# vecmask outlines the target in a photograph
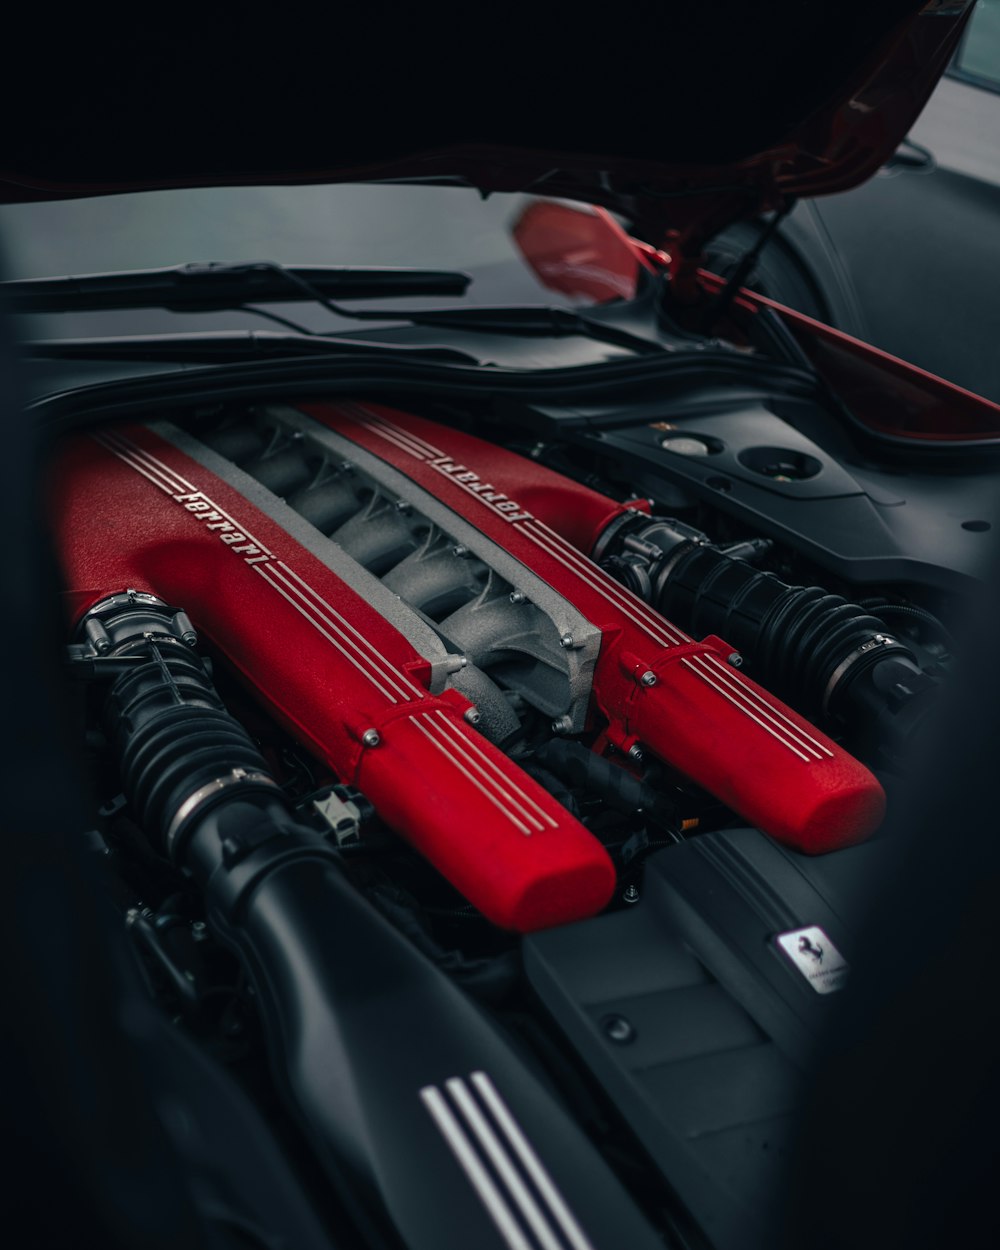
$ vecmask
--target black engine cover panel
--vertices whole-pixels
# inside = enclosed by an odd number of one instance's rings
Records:
[[[866,883],[876,879],[886,845],[878,841],[815,859],[785,849],[751,828],[709,834],[658,853],[647,865],[642,899],[633,907],[583,923],[532,935],[523,946],[530,983],[579,1055],[713,1245],[728,1250],[750,1243],[767,1213],[767,1201],[793,1129],[803,1067],[835,1003],[845,975],[840,960],[851,960]],[[777,942],[782,934],[795,949],[803,938],[809,943],[796,962]]]

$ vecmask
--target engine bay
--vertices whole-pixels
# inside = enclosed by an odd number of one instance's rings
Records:
[[[384,1216],[418,1244],[541,1247],[677,1244],[739,1246],[785,1149],[800,1073],[850,967],[866,883],[888,852],[877,830],[952,662],[951,620],[974,576],[979,530],[963,521],[927,545],[878,466],[851,467],[781,407],[714,405],[705,391],[690,412],[506,404],[486,423],[458,410],[331,399],[213,403],[81,432],[62,441],[50,479],[52,530],[64,575],[78,733],[92,780],[96,817],[92,835],[154,997],[268,1108],[290,1153],[314,1152],[360,1226]],[[393,1060],[399,1145],[456,1166],[465,1179],[463,1229],[452,1243],[407,1196],[370,1120],[385,1079],[376,1039],[413,1019],[407,1061]]]

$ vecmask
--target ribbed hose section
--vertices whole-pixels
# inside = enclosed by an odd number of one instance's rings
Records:
[[[246,731],[226,710],[215,691],[201,659],[171,632],[172,625],[165,609],[162,627],[150,629],[147,618],[141,635],[120,641],[107,656],[127,666],[113,682],[105,704],[105,722],[111,743],[120,763],[123,788],[142,826],[168,853],[176,855],[176,846],[167,846],[169,833],[175,845],[186,807],[203,815],[217,793],[264,789],[275,792],[265,761]],[[113,630],[117,621],[107,616],[103,623]]]
[[[809,715],[825,714],[835,675],[847,659],[877,638],[888,638],[885,624],[856,605],[816,587],[795,587],[707,546],[695,546],[681,553],[654,582],[653,599],[658,609],[698,637],[716,633],[744,654],[752,666],[754,678]],[[909,656],[904,648],[894,647],[895,654]],[[860,653],[858,663],[868,654]]]
[[[786,593],[762,624],[757,662],[763,672],[788,685],[789,690],[806,691],[815,712],[825,712],[824,702],[832,678],[843,659],[885,631],[884,623],[872,616],[860,612],[857,606],[839,596],[829,594],[817,587],[799,588],[788,587]],[[771,677],[764,677],[765,685]]]

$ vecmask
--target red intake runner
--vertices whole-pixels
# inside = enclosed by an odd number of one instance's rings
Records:
[[[625,506],[503,448],[426,420],[373,405],[331,404],[305,405],[307,413],[396,467],[517,557],[583,613],[603,634],[594,680],[594,702],[608,722],[607,737],[625,752],[638,743],[671,764],[777,840],[813,854],[862,841],[876,829],[884,814],[885,796],[874,775],[802,717],[727,664],[732,649],[715,637],[694,641],[602,571],[588,556],[601,532]]]

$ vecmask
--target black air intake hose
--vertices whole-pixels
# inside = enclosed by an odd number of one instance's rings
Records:
[[[123,790],[146,833],[175,864],[190,874],[203,892],[210,928],[239,955],[256,988],[279,1086],[330,1167],[336,1184],[374,1244],[383,1245],[377,1202],[371,1201],[370,1163],[365,1150],[365,1129],[349,1098],[334,1120],[315,1091],[336,1068],[336,1029],[326,1026],[331,1009],[314,978],[342,949],[343,936],[336,932],[349,916],[368,907],[344,879],[337,855],[318,834],[298,823],[250,736],[225,708],[214,687],[205,662],[191,649],[196,640],[188,618],[152,595],[130,591],[102,601],[85,616],[71,657],[86,676],[111,682],[103,707],[108,736],[120,765]],[[309,1053],[306,1039],[320,1031],[330,1040],[323,1073],[314,1070],[320,1055]],[[340,910],[331,933],[325,920]]]
[[[69,657],[80,676],[111,684],[104,703],[109,739],[119,760],[125,794],[150,836],[201,888],[210,929],[237,954],[256,992],[276,1084],[356,1224],[349,1241],[379,1250],[466,1250],[503,1250],[510,1245],[460,1166],[448,1136],[467,1102],[479,1118],[497,1105],[545,1160],[557,1192],[573,1195],[574,1213],[590,1231],[594,1247],[627,1245],[635,1250],[652,1250],[661,1243],[594,1148],[493,1025],[448,978],[390,925],[345,878],[338,855],[319,834],[298,823],[248,735],[224,709],[204,665],[192,651],[196,636],[186,616],[151,595],[132,591],[110,597],[86,615]]]
[[[817,587],[795,587],[713,547],[703,535],[672,519],[652,519],[633,514],[615,521],[600,539],[594,554],[606,569],[680,627],[698,639],[715,633],[740,652],[750,675],[809,717],[844,722],[873,748],[880,747],[894,758],[914,731],[937,684],[922,672],[911,652],[880,619],[859,606]]]

